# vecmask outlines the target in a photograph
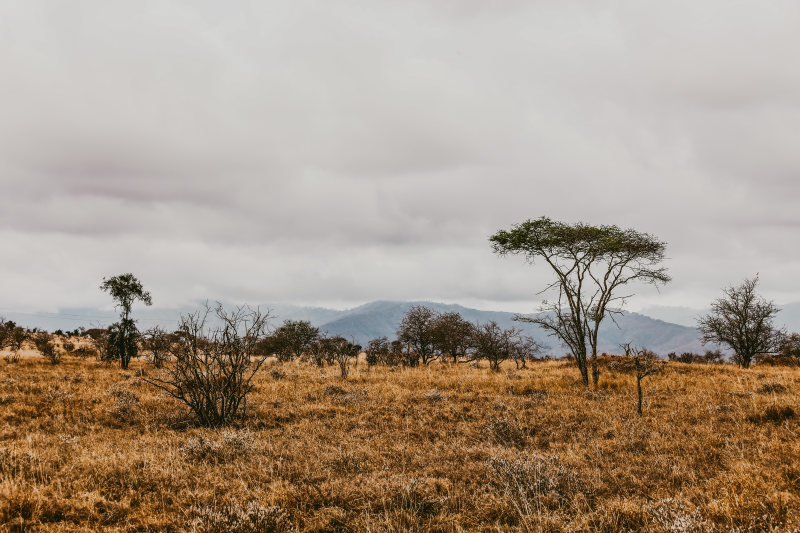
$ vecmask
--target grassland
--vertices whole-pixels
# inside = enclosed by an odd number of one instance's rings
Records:
[[[320,369],[300,363],[265,366],[258,374],[246,415],[236,427],[214,430],[195,427],[185,409],[141,379],[155,371],[137,360],[128,371],[70,358],[55,366],[33,356],[14,364],[0,364],[0,530],[29,531],[453,531],[797,531],[800,526],[800,437],[797,416],[800,369],[669,364],[663,373],[647,378],[644,417],[636,416],[634,378],[605,369],[598,390],[586,390],[576,381],[578,371],[566,361],[536,362],[527,369],[494,373],[485,368],[438,364],[416,369],[359,368],[344,382],[333,368]]]

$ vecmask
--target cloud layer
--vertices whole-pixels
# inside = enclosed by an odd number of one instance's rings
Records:
[[[703,2],[434,2],[239,2],[234,6],[211,2],[0,2],[0,184],[3,201],[0,230],[5,251],[0,267],[0,307],[22,311],[100,305],[108,299],[96,289],[102,277],[133,270],[151,290],[158,305],[179,305],[200,298],[347,306],[374,299],[433,299],[519,311],[529,311],[548,272],[492,255],[486,238],[497,229],[537,216],[634,227],[667,241],[673,283],[659,293],[644,288],[630,304],[705,306],[725,286],[760,271],[763,292],[779,301],[800,300],[800,252],[794,244],[799,227],[800,153],[796,146],[800,109],[800,70],[794,67],[800,46],[800,9],[796,2],[719,1]]]

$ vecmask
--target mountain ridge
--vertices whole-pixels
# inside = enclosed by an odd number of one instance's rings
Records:
[[[341,335],[364,346],[370,339],[384,336],[393,339],[404,315],[413,305],[424,305],[438,312],[458,312],[467,320],[476,323],[484,323],[493,320],[504,328],[516,327],[549,347],[546,353],[562,355],[567,351],[560,342],[536,325],[513,320],[517,313],[476,309],[457,304],[451,304],[421,300],[409,301],[375,300],[344,310],[287,304],[261,305],[261,310],[269,310],[273,318],[270,326],[277,327],[285,320],[307,320],[330,335]],[[613,320],[607,318],[600,327],[598,348],[601,352],[618,353],[620,343],[627,342],[650,349],[662,355],[672,352],[701,352],[717,346],[704,346],[700,341],[700,334],[694,327],[677,324],[635,312],[624,311]],[[69,308],[53,313],[5,313],[6,318],[30,327],[39,327],[52,331],[56,329],[72,330],[80,326],[89,327],[109,324],[117,319],[117,314],[113,309]],[[176,329],[180,315],[196,310],[199,306],[182,306],[178,308],[137,307],[133,311],[141,330],[157,324],[168,329]],[[535,316],[535,312],[521,316]]]

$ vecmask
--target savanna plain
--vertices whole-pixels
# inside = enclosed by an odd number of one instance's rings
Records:
[[[334,366],[319,367],[306,363],[269,361],[257,372],[244,416],[225,429],[199,428],[185,407],[145,381],[159,371],[136,359],[126,371],[91,360],[68,357],[56,366],[32,355],[13,364],[0,362],[0,528],[10,531],[603,531],[800,531],[800,443],[797,410],[800,369],[756,365],[748,370],[725,364],[686,364],[674,362],[644,381],[644,416],[637,415],[635,376],[618,372],[603,359],[598,388],[585,388],[573,363],[566,360],[536,361],[519,370],[511,362],[495,373],[485,366],[439,363],[411,368],[369,367],[360,360],[345,381]]]

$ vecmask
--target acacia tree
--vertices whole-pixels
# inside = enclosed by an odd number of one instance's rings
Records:
[[[136,338],[138,337],[138,330],[135,323],[130,317],[133,303],[138,300],[148,306],[152,305],[152,299],[150,293],[145,291],[140,281],[132,273],[126,273],[103,280],[100,286],[101,290],[108,292],[116,302],[115,307],[120,308],[120,321],[114,324],[110,330],[116,357],[120,359],[121,367],[127,369],[131,358],[136,356],[137,352]]]
[[[621,312],[621,308],[630,294],[619,295],[619,288],[635,281],[656,285],[667,283],[670,279],[662,265],[666,244],[645,233],[612,225],[593,226],[581,223],[571,225],[542,217],[515,225],[509,230],[501,230],[489,238],[494,252],[500,255],[523,255],[531,265],[540,260],[549,266],[556,278],[539,293],[556,292],[555,299],[543,301],[539,314],[535,316],[516,316],[517,320],[536,324],[561,341],[570,351],[578,365],[583,383],[589,385],[588,359],[591,361],[593,384],[597,385],[599,373],[597,366],[597,349],[599,328],[605,318]]]
[[[758,275],[751,279],[745,279],[741,285],[724,289],[724,296],[711,303],[711,313],[698,319],[698,328],[701,332],[703,343],[727,344],[735,353],[734,359],[742,368],[749,368],[754,356],[760,353],[770,353],[780,350],[786,333],[782,330],[774,328],[772,322],[779,309],[773,302],[766,300],[755,292],[758,280]]]
[[[409,360],[410,366],[416,366],[418,359],[425,365],[436,358],[435,345],[435,338],[433,328],[434,321],[437,315],[433,310],[424,306],[419,305],[411,307],[403,318],[397,333],[398,340],[410,347],[409,352],[414,355]]]

